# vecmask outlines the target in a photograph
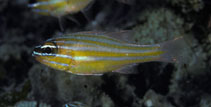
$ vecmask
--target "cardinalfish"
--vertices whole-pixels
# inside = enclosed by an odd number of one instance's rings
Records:
[[[83,75],[98,75],[102,74],[106,72],[119,72],[124,73],[123,68],[136,63],[155,61],[174,62],[178,61],[182,46],[180,45],[183,38],[179,38],[162,43],[158,44],[148,45],[140,45],[132,44],[113,38],[109,36],[105,33],[99,34],[101,33],[92,32],[86,33],[82,33],[66,34],[61,37],[57,37],[49,39],[41,45],[35,47],[33,54],[36,60],[46,65],[56,69],[69,72],[74,74]],[[112,33],[119,36],[123,33]]]
[[[68,14],[73,14],[78,12],[81,11],[82,11],[83,14],[83,12],[82,10],[89,5],[91,1],[92,3],[92,0],[37,0],[38,2],[31,4],[28,5],[28,7],[32,8],[32,10],[36,13],[37,13],[41,15],[46,15],[51,16],[58,17],[59,21],[59,25],[62,31],[64,31],[64,29],[62,25],[62,16],[64,16]],[[70,16],[67,18],[71,20],[74,22],[79,25],[81,24],[74,18]],[[84,12],[84,14],[87,19],[88,19],[88,18]]]
[[[37,0],[38,2],[31,4],[28,5],[29,7],[33,9],[33,11],[39,14],[44,15],[49,15],[57,17],[59,17],[69,14],[73,14],[78,12],[85,8],[92,0]]]

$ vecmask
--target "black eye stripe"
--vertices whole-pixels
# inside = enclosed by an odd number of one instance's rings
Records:
[[[53,52],[53,48],[49,47],[44,48],[42,49],[43,51],[43,53],[52,53]]]
[[[48,55],[52,54],[56,54],[58,52],[57,49],[58,51],[57,46],[55,43],[56,42],[46,42],[44,45],[40,46],[36,46],[34,50],[34,53],[40,53],[40,55],[43,54],[45,55],[50,54]]]

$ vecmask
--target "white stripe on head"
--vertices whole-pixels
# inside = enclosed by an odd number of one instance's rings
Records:
[[[56,48],[56,46],[54,45],[44,45],[40,47],[41,49],[44,48]]]
[[[44,56],[53,56],[57,57],[66,58],[72,59],[72,57],[68,55],[61,54],[49,53],[41,53],[33,51],[33,55]]]

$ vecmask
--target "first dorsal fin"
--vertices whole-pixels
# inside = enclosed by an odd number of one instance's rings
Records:
[[[135,43],[135,41],[133,39],[134,31],[130,30],[120,30],[122,31],[112,32],[108,32],[104,34],[106,35],[113,38],[123,41],[130,43]]]

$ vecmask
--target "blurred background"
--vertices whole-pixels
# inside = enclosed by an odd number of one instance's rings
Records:
[[[20,107],[61,107],[68,103],[80,107],[207,107],[211,106],[211,10],[211,1],[207,0],[95,0],[81,12],[62,16],[62,25],[64,28],[64,33],[68,33],[84,31],[110,31],[131,30],[135,31],[135,35],[131,35],[132,40],[138,44],[153,44],[163,42],[181,36],[185,37],[187,44],[187,50],[181,54],[187,62],[184,64],[177,63],[151,62],[138,64],[135,68],[139,73],[126,75],[115,73],[107,73],[102,76],[81,76],[55,70],[41,64],[34,59],[31,54],[35,46],[43,42],[47,39],[62,34],[60,26],[57,17],[47,16],[41,15],[34,12],[26,5],[37,2],[34,0],[1,0],[0,3],[0,107],[7,107],[13,106]],[[73,17],[78,23],[68,19],[69,16]]]

